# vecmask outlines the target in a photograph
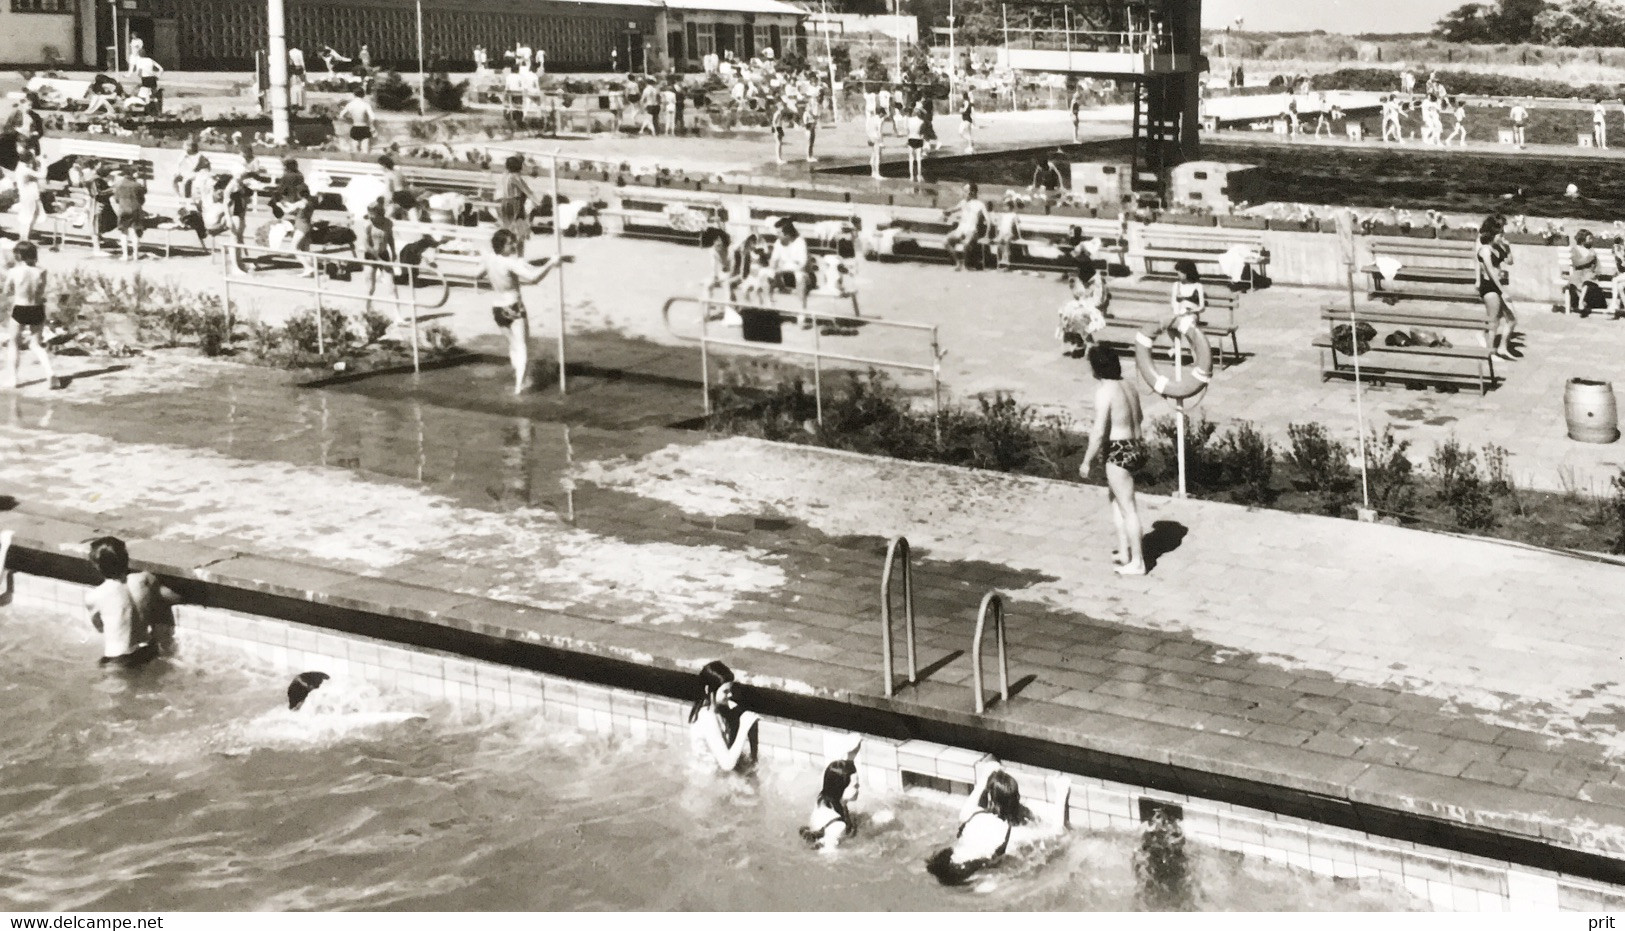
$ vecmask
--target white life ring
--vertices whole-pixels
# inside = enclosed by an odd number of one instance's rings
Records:
[[[1212,354],[1210,345],[1193,316],[1183,315],[1171,324],[1149,323],[1137,333],[1135,339],[1135,355],[1138,369],[1144,382],[1158,395],[1172,400],[1190,397],[1206,389],[1212,378]],[[1190,347],[1194,357],[1193,364],[1176,377],[1159,371],[1151,354],[1156,339],[1166,332],[1175,343],[1174,352],[1180,352],[1178,344],[1182,340]]]

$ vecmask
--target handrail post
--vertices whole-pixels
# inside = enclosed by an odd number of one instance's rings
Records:
[[[813,323],[814,357],[815,406],[817,422],[820,428],[823,426],[822,384],[821,377],[821,329],[815,312],[811,318]]]
[[[325,355],[324,328],[324,309],[321,282],[322,271],[318,262],[315,267],[315,273],[312,280],[316,299],[316,324],[318,340],[318,355]]]
[[[702,367],[702,385],[704,414],[708,417],[712,415],[713,409],[710,386],[708,339],[708,325],[710,313],[710,306],[702,303],[701,311],[700,351]]]
[[[420,374],[419,322],[418,317],[419,308],[416,292],[416,275],[409,272],[406,274],[410,299],[410,320],[413,366],[414,374]],[[396,276],[397,269],[405,271],[405,266],[397,266],[387,269],[392,276]]]
[[[990,591],[982,599],[975,628],[972,649],[973,679],[973,694],[975,713],[984,713],[986,709],[983,686],[982,646],[987,621],[991,612],[998,656],[1001,700],[1007,704],[1010,698],[1003,597],[998,591]]]
[[[885,696],[890,699],[895,693],[893,647],[893,619],[891,585],[893,571],[900,556],[902,568],[905,638],[909,685],[916,685],[918,680],[914,612],[912,594],[911,559],[910,547],[906,538],[900,536],[893,539],[888,546],[881,582],[883,671]]]

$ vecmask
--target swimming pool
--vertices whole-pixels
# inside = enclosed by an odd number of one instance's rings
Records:
[[[922,860],[951,836],[953,812],[935,793],[868,791],[855,808],[895,813],[892,825],[871,826],[835,856],[811,852],[796,835],[816,790],[814,771],[766,765],[753,783],[694,775],[682,749],[575,731],[529,711],[479,712],[353,681],[345,686],[344,713],[310,717],[282,711],[285,677],[229,648],[191,644],[180,658],[131,674],[105,674],[94,665],[95,643],[80,619],[29,606],[0,609],[0,909],[80,910],[395,909],[462,910],[601,909],[734,910],[1133,909],[1139,903],[1132,833],[1074,830],[1064,842],[1006,864],[975,890],[943,889],[924,873]],[[1191,907],[1207,909],[1346,910],[1407,908],[1414,902],[1395,886],[1346,884],[1191,844]]]

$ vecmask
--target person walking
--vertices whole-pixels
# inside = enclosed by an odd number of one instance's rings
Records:
[[[959,130],[965,153],[969,154],[974,152],[975,109],[973,93],[967,89],[963,94],[960,107],[960,126]],[[1076,141],[1077,130],[1075,117],[1074,122],[1074,136]]]
[[[1504,289],[1509,277],[1505,267],[1510,261],[1511,253],[1502,233],[1502,225],[1491,218],[1481,227],[1476,266],[1477,290],[1485,307],[1488,324],[1493,334],[1490,348],[1493,354],[1506,360],[1515,360],[1519,357],[1512,354],[1512,341],[1517,320],[1505,298]]]
[[[17,193],[16,209],[18,242],[30,242],[34,227],[42,215],[42,183],[45,177],[37,154],[31,150],[20,153],[13,175]]]
[[[163,67],[143,52],[139,56],[131,58],[128,74],[139,79],[139,86],[149,89],[156,108],[161,110],[161,99],[158,88],[158,76],[164,71]]]
[[[353,98],[345,104],[339,115],[340,119],[349,124],[349,133],[353,152],[370,153],[372,144],[373,130],[376,116],[363,87],[357,86],[353,91]]]
[[[1455,102],[1452,113],[1454,120],[1454,125],[1450,134],[1445,141],[1447,145],[1452,142],[1458,142],[1460,146],[1465,147],[1467,143],[1467,135],[1466,120],[1467,114],[1465,104],[1459,97]]]
[[[530,330],[527,313],[522,298],[520,287],[539,283],[561,262],[560,257],[549,257],[536,266],[521,258],[522,245],[509,229],[497,229],[492,236],[492,253],[486,257],[482,275],[489,283],[492,291],[492,312],[494,321],[506,334],[509,345],[509,357],[515,378],[514,395],[523,394],[531,385],[528,375]]]
[[[9,389],[15,390],[18,386],[21,344],[25,336],[34,355],[45,372],[49,389],[56,390],[66,385],[56,374],[43,338],[46,319],[47,280],[45,271],[36,267],[38,252],[34,244],[25,240],[18,243],[14,249],[16,264],[5,274],[3,291],[11,300],[8,358]]]
[[[912,182],[923,183],[923,166],[924,144],[923,130],[924,120],[922,108],[917,104],[907,121],[907,138],[909,177]]]
[[[1117,533],[1118,548],[1114,553],[1115,571],[1121,575],[1145,575],[1147,571],[1143,550],[1143,533],[1135,495],[1135,473],[1146,467],[1148,456],[1142,436],[1143,413],[1137,389],[1124,379],[1118,353],[1111,348],[1096,344],[1085,353],[1097,383],[1094,401],[1095,419],[1087,450],[1079,471],[1081,477],[1088,479],[1096,461],[1104,453],[1109,503]]]

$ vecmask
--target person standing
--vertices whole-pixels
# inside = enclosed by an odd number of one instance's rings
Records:
[[[667,136],[676,135],[677,129],[677,113],[678,97],[675,83],[668,83],[661,89],[659,97],[660,105],[662,130]]]
[[[1384,96],[1381,102],[1381,138],[1384,143],[1391,141],[1398,142],[1403,142],[1403,130],[1401,122],[1399,102],[1397,96],[1389,94]]]
[[[1466,110],[1465,103],[1458,97],[1453,110],[1454,125],[1450,134],[1444,143],[1457,142],[1463,147],[1467,145]]]
[[[1575,233],[1570,250],[1570,270],[1566,291],[1566,311],[1588,317],[1593,298],[1601,294],[1597,279],[1599,257],[1592,245],[1592,235],[1589,230],[1582,229]]]
[[[965,153],[974,153],[975,108],[973,93],[967,89],[963,94],[960,107],[960,123],[959,130]],[[1075,121],[1074,134],[1076,139],[1077,130]]]
[[[361,235],[363,258],[371,263],[393,263],[397,260],[393,221],[389,220],[385,197],[380,197],[368,205]],[[371,312],[375,288],[380,272],[389,280],[393,300],[390,305],[390,311],[397,324],[401,323],[395,269],[368,263],[365,267],[367,291],[364,310]]]
[[[1095,419],[1087,450],[1079,471],[1082,478],[1088,479],[1096,460],[1104,453],[1109,502],[1117,532],[1118,548],[1114,554],[1115,570],[1119,575],[1145,575],[1147,571],[1143,551],[1143,533],[1135,496],[1135,473],[1145,467],[1148,457],[1142,435],[1143,414],[1138,393],[1133,385],[1124,380],[1119,355],[1112,349],[1098,344],[1089,348],[1086,357],[1098,383],[1094,399]]]
[[[774,141],[775,157],[777,164],[786,164],[783,151],[785,135],[788,127],[794,122],[794,116],[786,98],[779,98],[771,115],[770,126]]]
[[[528,376],[530,335],[528,318],[520,290],[522,286],[538,284],[562,261],[557,256],[547,259],[537,266],[521,259],[522,244],[509,229],[497,229],[492,236],[492,253],[486,257],[482,275],[489,283],[492,290],[492,312],[494,321],[507,334],[510,361],[515,377],[514,395],[522,394],[531,386]]]
[[[117,222],[117,231],[121,241],[123,261],[135,262],[139,256],[139,243],[143,228],[143,208],[147,189],[132,173],[128,167],[120,167],[118,176],[112,187],[112,203]]]
[[[815,97],[806,102],[802,115],[803,127],[806,133],[806,160],[809,164],[818,162],[814,150],[819,118],[819,114],[817,98]]]
[[[1596,148],[1607,149],[1607,115],[1602,99],[1594,101],[1593,112],[1593,141]]]
[[[1523,149],[1526,144],[1526,124],[1528,117],[1528,112],[1521,101],[1516,101],[1508,114],[1513,126],[1514,144]]]
[[[503,171],[497,178],[494,187],[494,196],[497,203],[497,213],[498,225],[508,232],[518,247],[518,255],[523,256],[524,248],[531,234],[529,217],[531,205],[537,199],[523,175],[525,160],[522,155],[514,154],[505,158]]]
[[[638,99],[645,118],[639,130],[639,134],[647,133],[653,135],[658,135],[657,122],[660,110],[660,96],[658,87],[652,80],[643,86]]]
[[[917,105],[907,120],[907,144],[910,181],[923,184],[923,170],[924,138],[923,134],[924,118],[922,108]]]
[[[1488,322],[1493,334],[1490,348],[1494,355],[1511,361],[1519,358],[1511,353],[1511,345],[1517,320],[1505,298],[1504,289],[1509,275],[1504,266],[1510,262],[1510,248],[1503,237],[1501,225],[1491,218],[1481,227],[1476,266],[1477,290],[1485,307]]]
[[[17,193],[16,212],[19,243],[29,242],[35,225],[42,215],[42,185],[45,175],[40,166],[38,155],[32,149],[20,153],[13,175]]]
[[[1081,143],[1081,111],[1083,104],[1083,90],[1081,84],[1074,89],[1069,103],[1074,143]],[[966,91],[966,97],[970,98],[970,92]]]
[[[970,183],[966,186],[964,197],[959,205],[948,212],[956,222],[955,228],[945,236],[945,246],[953,262],[956,271],[966,270],[972,250],[978,250],[988,227],[988,211],[986,206],[979,198],[978,184]]]
[[[866,103],[865,124],[865,131],[871,154],[871,177],[879,181],[882,177],[881,165],[883,158],[883,144],[884,140],[882,116],[878,108],[878,102],[874,99],[874,95],[870,94]]]
[[[896,123],[892,100],[893,94],[889,87],[883,85],[876,94],[877,107],[882,119],[882,129],[887,124],[891,125],[892,134],[900,134]]]
[[[340,119],[349,124],[349,135],[352,142],[352,151],[364,153],[371,152],[373,129],[376,117],[363,87],[357,86],[353,91],[352,99],[345,104],[339,115]]]
[[[34,244],[25,240],[13,247],[17,263],[6,274],[3,286],[11,301],[8,359],[9,388],[15,390],[18,385],[21,344],[25,335],[38,362],[45,372],[50,390],[64,388],[64,382],[56,376],[43,337],[46,315],[47,282],[45,271],[35,266],[38,254]]]
[[[358,52],[357,59],[363,78],[371,74],[373,70],[373,62],[368,44],[363,43]]]

